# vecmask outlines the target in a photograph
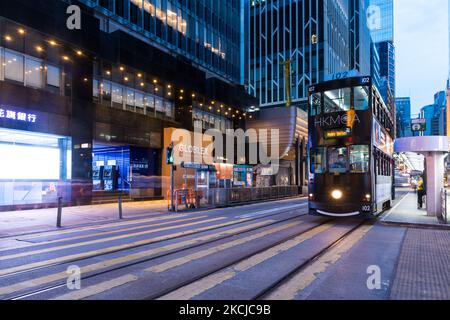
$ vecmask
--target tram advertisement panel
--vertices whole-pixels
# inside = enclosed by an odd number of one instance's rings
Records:
[[[371,114],[367,111],[359,111],[349,110],[349,111],[317,116],[310,122],[310,141],[312,145],[325,146],[334,145],[338,143],[360,144],[365,143],[370,143],[371,129]]]
[[[386,154],[392,157],[394,152],[394,144],[393,140],[383,127],[382,127],[376,119],[373,119],[373,145],[382,151]]]

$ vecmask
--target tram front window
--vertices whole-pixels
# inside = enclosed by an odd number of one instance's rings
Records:
[[[348,152],[346,147],[336,147],[334,148],[330,148],[329,151],[329,172],[332,173],[346,173],[348,170]]]
[[[350,169],[351,173],[367,173],[369,170],[369,146],[365,145],[355,145],[350,147]]]
[[[342,112],[349,111],[351,107],[351,88],[341,88],[343,89],[330,90],[324,92],[324,114],[331,113]]]

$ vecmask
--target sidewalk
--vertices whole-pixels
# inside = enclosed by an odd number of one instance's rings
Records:
[[[56,226],[57,208],[0,212],[0,237],[14,236],[24,234],[37,232],[57,230]],[[115,221],[119,219],[118,204],[105,204],[63,208],[62,219],[62,224],[63,228]],[[163,214],[167,214],[167,202],[163,200],[157,201],[135,202],[129,202],[123,203],[123,217],[126,219],[136,219],[149,217]]]
[[[426,208],[422,209],[417,209],[417,196],[412,190],[393,208],[381,219],[381,222],[389,224],[413,225],[446,228],[450,229],[450,225],[446,225],[440,222],[438,218],[434,217],[427,216]]]

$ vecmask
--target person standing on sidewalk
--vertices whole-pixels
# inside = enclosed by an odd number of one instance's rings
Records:
[[[420,177],[417,186],[418,206],[418,209],[422,209],[423,205],[423,198],[426,194],[425,187],[425,185],[423,177]]]

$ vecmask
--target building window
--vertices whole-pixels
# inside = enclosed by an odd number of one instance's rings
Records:
[[[32,87],[41,88],[43,83],[42,79],[43,77],[43,70],[42,61],[29,58],[26,58],[26,62],[25,83],[26,85]]]
[[[5,51],[5,79],[11,80],[23,83],[24,81],[24,59],[23,55],[14,53],[7,51]]]
[[[47,85],[60,88],[60,69],[57,67],[50,65],[48,65],[47,68]],[[98,91],[98,87],[93,89],[97,89]]]

